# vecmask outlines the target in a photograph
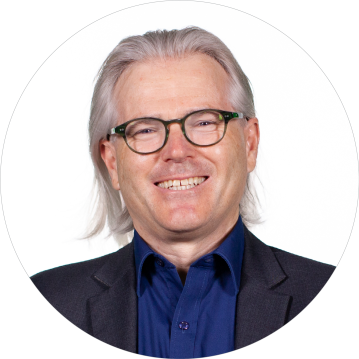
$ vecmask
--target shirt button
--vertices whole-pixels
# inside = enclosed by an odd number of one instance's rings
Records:
[[[163,267],[164,266],[164,262],[159,258],[156,258],[156,262],[159,266]]]
[[[213,258],[209,257],[210,258],[206,258],[205,261],[206,263],[210,263],[213,262]]]
[[[185,321],[183,321],[179,323],[179,328],[183,330],[187,330],[189,327],[189,323]]]

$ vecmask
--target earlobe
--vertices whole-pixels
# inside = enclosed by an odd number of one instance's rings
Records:
[[[246,143],[247,165],[247,171],[248,173],[253,171],[256,165],[256,164],[260,135],[258,119],[256,118],[252,118],[248,120],[245,131],[246,131]]]
[[[114,144],[109,141],[105,140],[101,140],[99,146],[100,146],[100,150],[101,156],[106,166],[110,176],[113,188],[116,190],[120,190],[119,180],[118,176],[117,167],[117,161],[116,150]]]

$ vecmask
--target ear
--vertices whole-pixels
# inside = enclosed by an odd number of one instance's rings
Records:
[[[247,122],[244,131],[246,143],[247,166],[247,172],[249,173],[253,171],[256,165],[259,141],[260,137],[259,124],[257,118],[250,118]]]
[[[120,190],[118,174],[117,169],[117,164],[116,149],[114,144],[110,141],[105,140],[101,140],[100,143],[100,150],[101,156],[108,170],[109,174],[111,178],[112,185],[115,190]]]

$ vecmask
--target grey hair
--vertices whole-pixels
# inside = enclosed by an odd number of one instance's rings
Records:
[[[113,97],[114,88],[121,74],[133,64],[154,59],[179,58],[193,54],[205,54],[216,60],[224,69],[228,73],[230,81],[229,100],[233,107],[248,117],[255,117],[255,111],[252,91],[248,79],[227,46],[218,38],[209,32],[197,27],[188,27],[180,30],[160,30],[148,32],[141,36],[133,36],[123,39],[108,56],[99,71],[92,99],[89,127],[89,145],[95,173],[94,181],[95,209],[86,237],[88,238],[98,234],[103,230],[107,222],[109,230],[109,235],[113,235],[118,241],[123,241],[123,234],[133,229],[132,220],[122,198],[121,193],[113,188],[109,174],[100,154],[99,142],[106,137],[109,129],[116,126],[118,119],[118,115]],[[244,194],[240,203],[240,214],[245,225],[249,226],[260,221],[258,210],[259,201],[252,180],[252,174],[249,174],[247,180]]]

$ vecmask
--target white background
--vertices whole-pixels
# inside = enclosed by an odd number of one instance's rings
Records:
[[[40,1],[34,1],[30,3],[19,2],[6,6],[1,15],[2,51],[1,63],[3,72],[1,84],[2,106],[1,111],[1,134],[3,139],[10,118],[20,95],[34,73],[47,57],[63,42],[77,31],[101,17],[137,2],[108,1],[98,5],[82,1],[62,1],[61,5]],[[341,2],[340,9],[321,1],[312,2],[256,1],[221,2],[258,17],[279,29],[294,40],[311,55],[329,78],[342,100],[358,139],[358,128],[357,87],[358,75],[356,65],[359,59],[356,50],[357,39],[354,34],[358,31],[353,2]],[[333,277],[317,299],[297,318],[283,329],[257,344],[227,356],[251,357],[259,355],[282,357],[322,356],[328,358],[344,357],[353,358],[358,354],[356,342],[358,334],[355,323],[358,319],[358,311],[354,306],[359,291],[353,286],[357,283],[354,259],[358,249],[358,226],[355,227],[344,257]],[[1,261],[5,292],[1,303],[5,344],[0,349],[7,353],[7,357],[17,357],[21,355],[36,355],[40,358],[84,355],[84,347],[88,357],[120,355],[118,350],[96,341],[69,324],[54,311],[33,287],[16,256],[3,223],[1,223],[2,236]],[[26,270],[32,274],[30,270],[32,253],[41,251],[36,242],[40,243],[21,214],[10,231],[15,247]],[[31,151],[19,134],[18,141],[12,148],[16,159],[18,149],[24,147],[23,154],[12,169],[14,182],[24,193],[33,191],[32,172],[36,172],[29,163]],[[349,173],[355,165],[345,128],[348,124],[341,119],[336,125],[338,134],[338,157],[332,156],[338,173]],[[48,195],[58,196],[58,184],[51,192],[51,181],[62,173],[53,173],[51,148],[43,137],[32,133],[34,146],[46,149],[43,161],[49,168],[46,181],[49,185]],[[339,227],[330,216],[324,230],[336,231],[342,227],[349,237],[351,227],[350,223],[345,225],[346,217],[353,216],[353,199],[347,198],[348,209],[339,208],[336,218],[344,224]],[[345,245],[340,237],[339,244],[329,257],[321,257],[316,253],[308,254],[282,244],[277,246],[293,252],[336,264]],[[346,196],[353,182],[344,177],[346,186],[341,193],[333,193],[333,201],[340,204],[340,195]],[[223,27],[236,27],[236,13],[233,9],[233,18],[223,19]],[[15,200],[19,211],[31,211],[27,207],[28,201]],[[291,112],[290,104],[273,105],[273,111],[284,112],[287,105]],[[30,234],[17,242],[11,233],[26,233],[27,229]],[[304,118],[306,134],[313,128],[310,119]],[[263,168],[264,175],[270,159],[266,156]],[[328,181],[339,180],[338,174],[334,172]],[[298,228],[286,228],[283,233],[297,232]],[[95,244],[91,247],[100,251],[107,250]],[[267,233],[277,226],[268,224],[266,229]],[[266,186],[275,192],[275,187],[268,181]],[[52,108],[51,119],[60,110]],[[273,238],[265,238],[267,243],[274,244]],[[255,79],[248,73],[256,91]],[[334,99],[333,103],[334,111],[339,111]],[[66,178],[63,178],[63,188],[67,187]],[[319,146],[314,148],[312,152],[321,151]],[[336,242],[332,240],[328,244],[335,247]],[[319,162],[313,161],[313,171]],[[263,59],[268,58],[269,54],[263,53]],[[239,59],[244,69],[249,68]],[[76,178],[70,179],[69,183],[76,182]],[[314,133],[325,137],[326,133]],[[296,174],[288,179],[294,181]],[[325,191],[322,199],[328,198]],[[286,220],[282,218],[285,229]],[[263,152],[266,144],[263,140]],[[42,251],[39,259],[45,255]],[[70,144],[63,151],[68,151]],[[268,108],[270,104],[261,105]],[[269,218],[268,223],[274,220]]]

